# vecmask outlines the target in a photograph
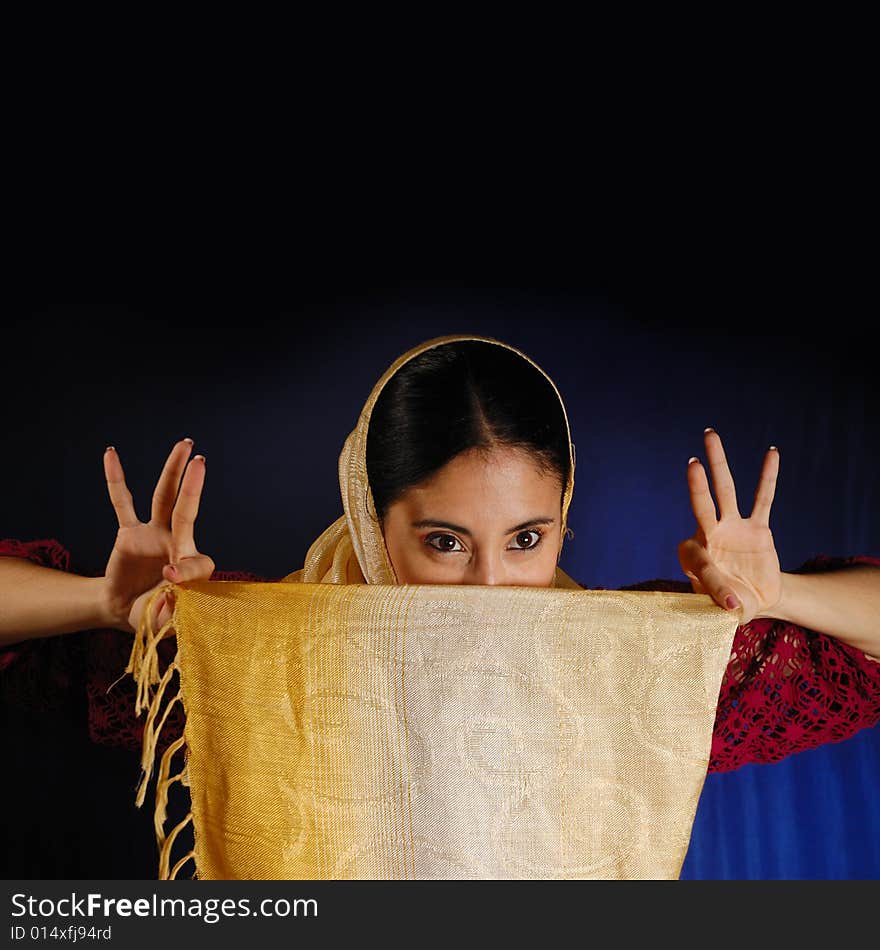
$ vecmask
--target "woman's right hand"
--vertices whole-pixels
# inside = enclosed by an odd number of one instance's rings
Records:
[[[138,519],[118,454],[112,446],[104,452],[104,469],[109,494],[118,519],[119,529],[104,575],[104,593],[106,606],[120,629],[136,632],[147,602],[161,584],[209,579],[215,568],[214,561],[196,550],[193,532],[206,472],[205,457],[198,454],[187,464],[193,443],[189,438],[177,442],[168,457],[153,494],[150,520],[145,524]],[[157,630],[170,618],[173,608],[172,596],[167,595],[156,602],[152,620]]]

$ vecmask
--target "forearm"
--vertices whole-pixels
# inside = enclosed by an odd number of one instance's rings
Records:
[[[0,557],[0,646],[27,640],[97,628],[117,628],[119,620],[111,616],[104,599],[104,579],[86,577],[36,565],[17,557]]]
[[[866,565],[855,565],[822,573],[801,574],[783,573],[782,597],[775,607],[761,615],[789,622],[836,638],[861,650],[871,656],[880,658],[880,568]]]

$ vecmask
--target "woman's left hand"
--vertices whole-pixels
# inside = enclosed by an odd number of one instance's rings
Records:
[[[730,610],[742,607],[741,624],[760,616],[767,616],[782,595],[782,574],[769,523],[779,465],[779,451],[773,446],[766,452],[751,515],[743,519],[738,508],[734,483],[719,435],[712,428],[705,431],[705,447],[720,518],[716,513],[705,470],[697,458],[689,460],[687,475],[691,504],[697,523],[696,533],[678,546],[678,554],[683,571],[691,581],[694,592],[707,594],[719,605]]]

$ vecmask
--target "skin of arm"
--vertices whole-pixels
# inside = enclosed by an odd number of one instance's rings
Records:
[[[850,565],[829,572],[813,574],[782,573],[782,594],[777,604],[766,613],[760,615],[785,621],[833,636],[875,658],[880,659],[880,567],[869,565]]]
[[[21,558],[0,556],[0,647],[15,642],[90,629],[108,628],[130,630],[125,618],[113,615],[105,595],[105,577],[91,578],[36,565]]]

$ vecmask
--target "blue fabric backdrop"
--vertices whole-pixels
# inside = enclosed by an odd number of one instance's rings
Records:
[[[343,292],[313,286],[276,306],[54,307],[23,311],[11,330],[18,357],[10,384],[22,399],[7,435],[17,464],[6,469],[2,534],[22,538],[57,537],[90,567],[101,570],[113,543],[115,523],[103,481],[101,458],[106,443],[118,446],[140,517],[147,517],[153,487],[171,443],[187,434],[208,458],[207,481],[195,538],[220,567],[279,576],[300,566],[309,542],[341,513],[336,467],[339,450],[378,374],[402,351],[428,337],[461,331],[494,336],[523,348],[554,378],[568,406],[579,465],[563,568],[587,586],[616,587],[654,578],[682,578],[675,545],[694,530],[684,478],[688,456],[703,454],[702,429],[715,426],[724,440],[743,510],[749,510],[764,450],[771,443],[781,448],[781,470],[771,523],[784,571],[816,555],[880,554],[880,496],[874,359],[852,326],[812,322],[803,298],[790,310],[769,299],[733,297],[721,286],[706,296],[666,295],[663,288],[633,292],[547,285],[510,287],[422,282]],[[766,765],[708,777],[683,872],[684,878],[875,878],[880,870],[880,731],[874,727],[847,741]]]

